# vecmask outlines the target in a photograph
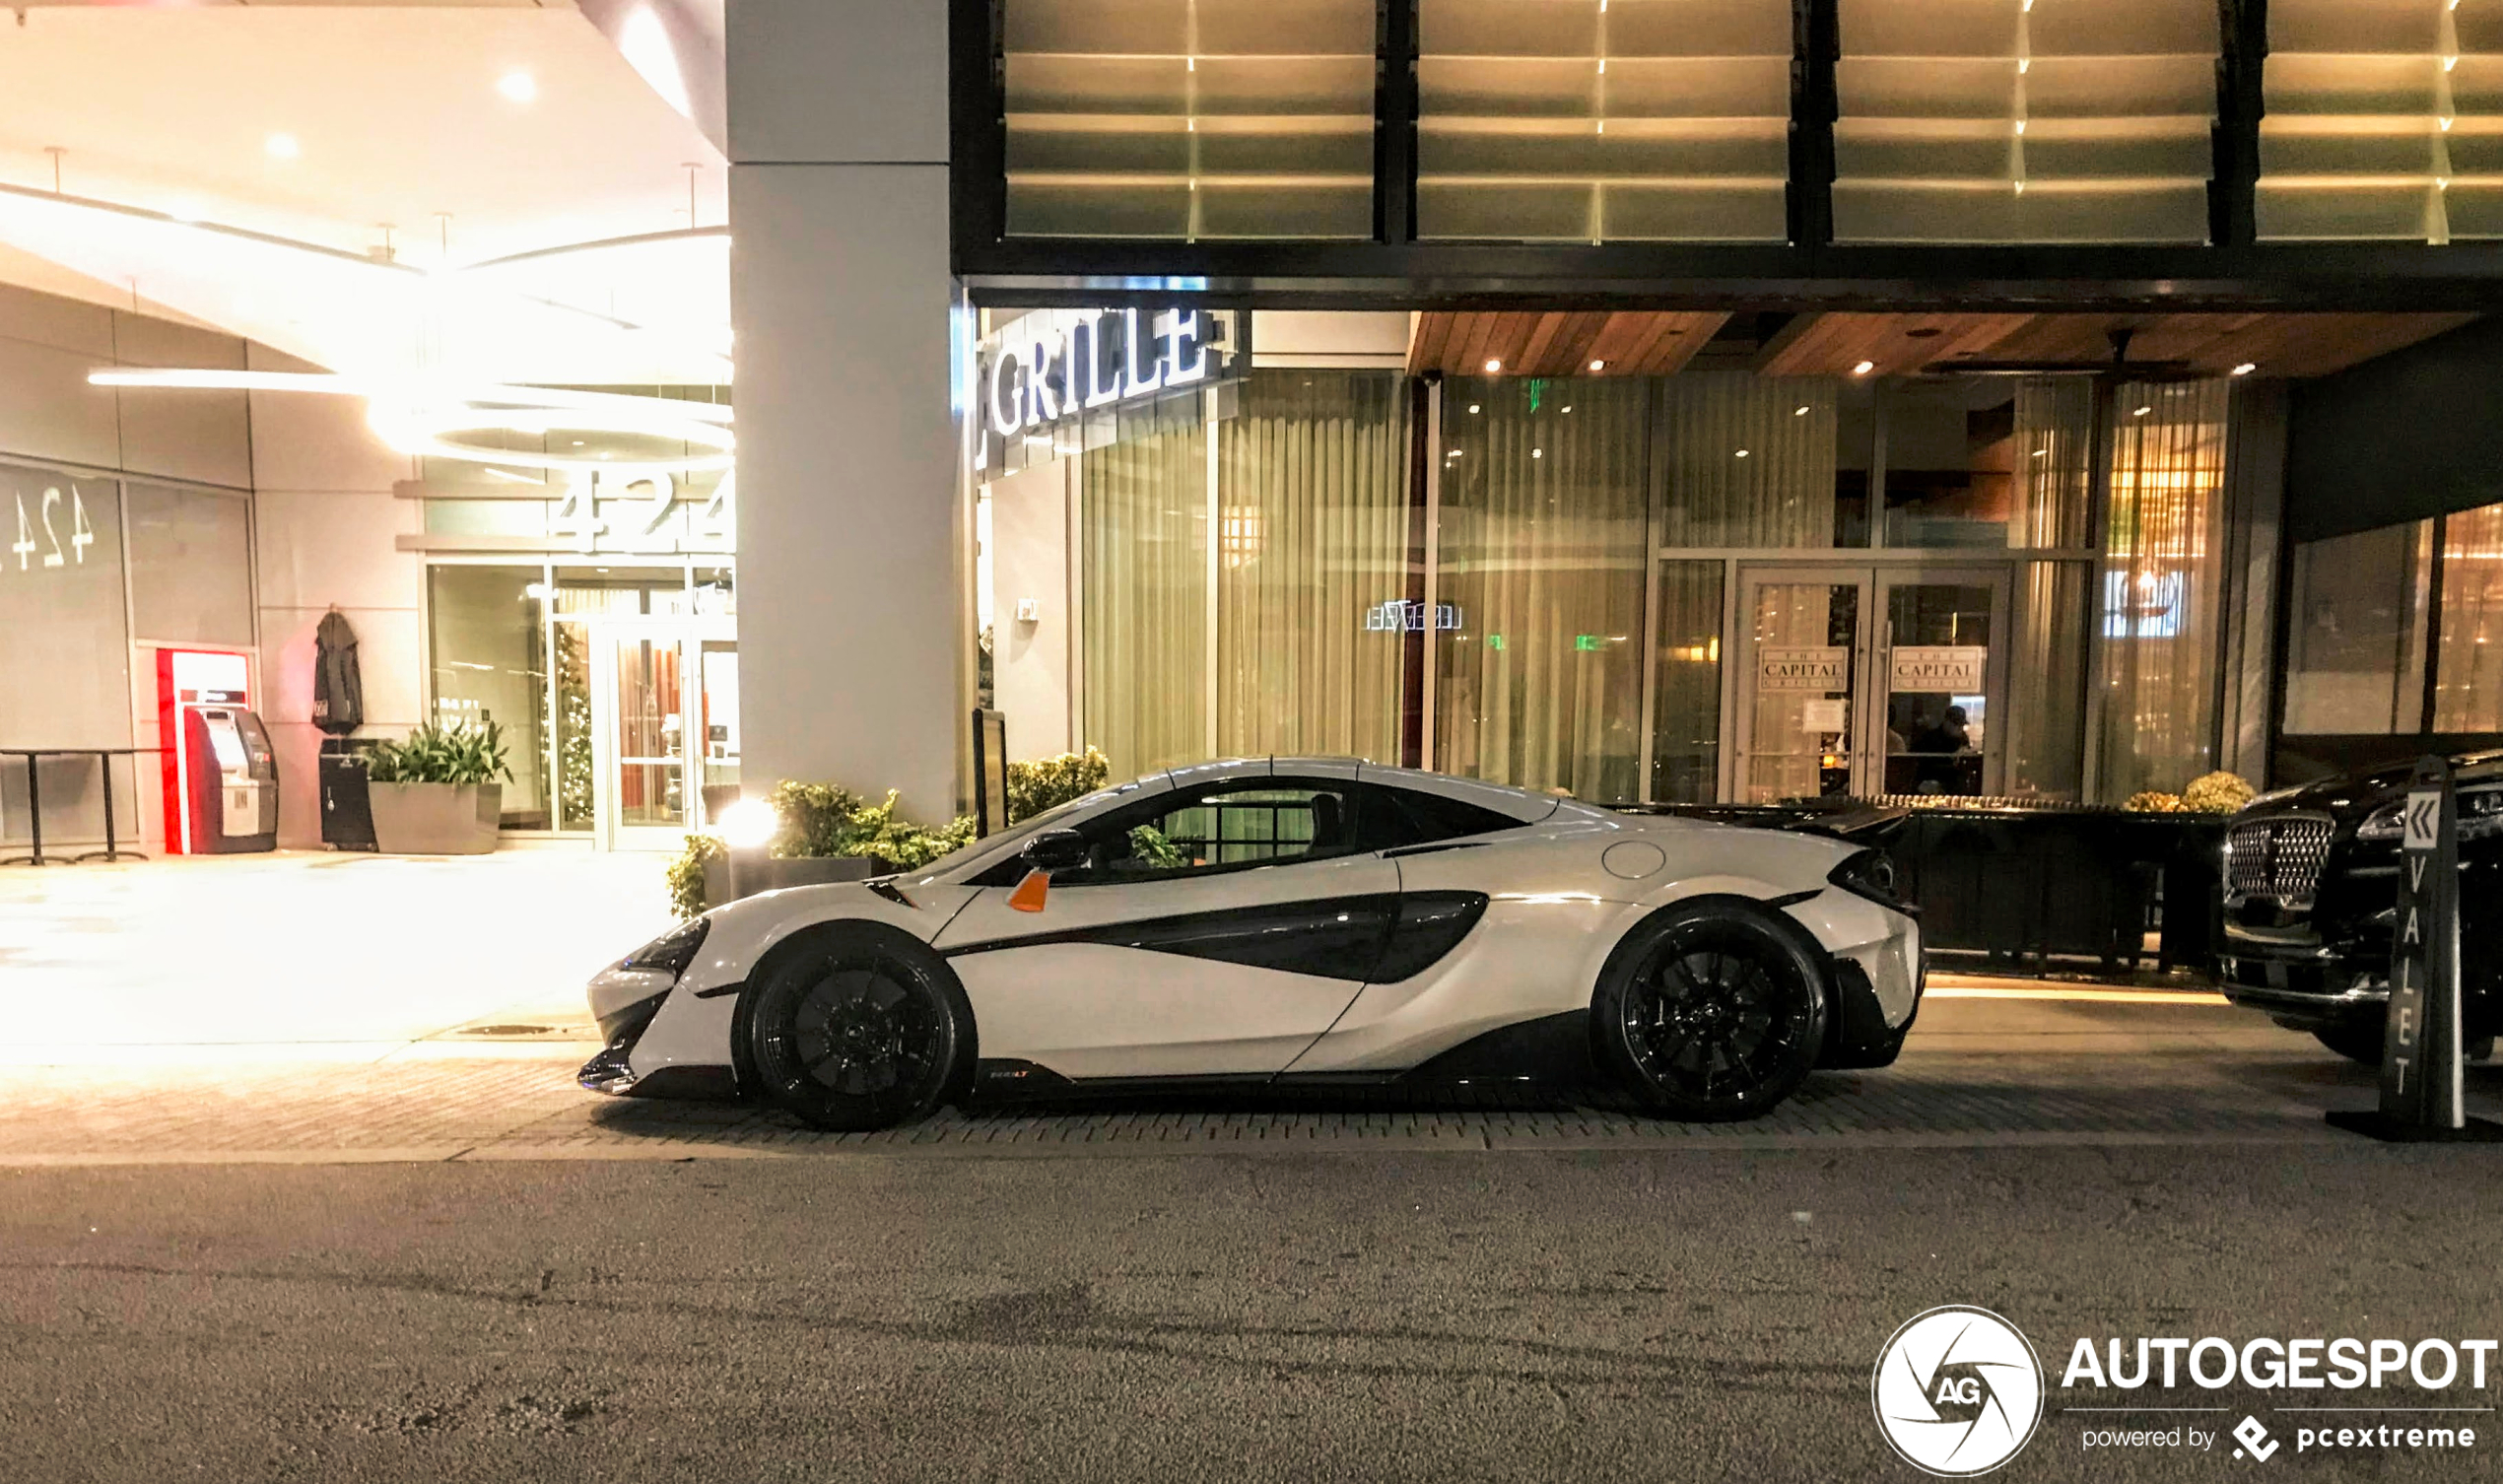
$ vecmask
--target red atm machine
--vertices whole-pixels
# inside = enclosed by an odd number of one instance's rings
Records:
[[[158,650],[159,714],[168,853],[228,853],[274,850],[277,831],[278,785],[271,745],[259,718],[249,709],[248,667],[245,655],[229,651]]]

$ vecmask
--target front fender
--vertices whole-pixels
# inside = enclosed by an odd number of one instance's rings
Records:
[[[632,1050],[631,1067],[639,1078],[671,1066],[733,1066],[732,1028],[739,992],[777,948],[800,932],[832,922],[873,922],[896,929],[927,944],[980,890],[915,882],[901,887],[902,903],[865,885],[847,883],[786,889],[738,900],[707,914],[712,925],[698,955]]]

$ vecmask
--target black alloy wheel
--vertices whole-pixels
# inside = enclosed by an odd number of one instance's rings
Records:
[[[971,1012],[960,985],[942,961],[907,935],[865,923],[817,928],[778,955],[760,982],[741,997],[736,1039],[754,1082],[775,1103],[813,1126],[837,1131],[887,1128],[925,1116],[951,1087],[974,1046]]]
[[[1802,927],[1744,898],[1716,898],[1680,905],[1644,921],[1612,953],[1595,988],[1591,1020],[1595,1054],[1645,1110],[1659,1115],[1702,1120],[1754,1117],[1767,1112],[1795,1090],[1815,1064],[1827,1030],[1822,954]]]

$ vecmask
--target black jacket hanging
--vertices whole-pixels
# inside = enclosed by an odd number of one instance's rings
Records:
[[[321,620],[315,635],[315,669],[311,720],[324,733],[343,737],[360,728],[363,718],[363,701],[357,638],[344,616],[334,608]]]

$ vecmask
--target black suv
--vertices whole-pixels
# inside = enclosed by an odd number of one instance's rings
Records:
[[[2264,1011],[2282,1026],[2313,1033],[2328,1047],[2360,1061],[2380,1060],[2391,963],[2400,859],[2401,812],[2411,769],[2400,767],[2363,776],[2334,779],[2262,795],[2239,813],[2229,829],[2223,863],[2225,939],[2220,958],[2221,990],[2235,1003]],[[2490,1055],[2492,1039],[2503,1023],[2503,751],[2454,756],[2459,798],[2464,1039],[2475,1055]]]

